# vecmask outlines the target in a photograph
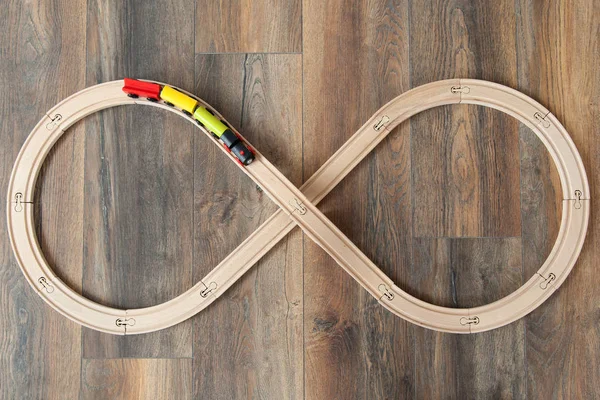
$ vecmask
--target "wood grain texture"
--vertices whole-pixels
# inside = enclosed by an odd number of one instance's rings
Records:
[[[303,6],[304,74],[304,178],[309,177],[383,104],[408,88],[408,6],[401,2],[331,2],[305,1]],[[388,313],[323,251],[311,241],[305,239],[305,391],[307,399],[406,398],[412,396],[414,375],[412,326]],[[403,234],[411,229],[410,164],[408,127],[404,124],[392,134],[323,201],[319,208],[362,250],[393,279],[403,280],[410,262],[410,237]]]
[[[415,349],[417,354],[415,371],[416,398],[430,399],[471,398],[525,398],[525,385],[526,377],[524,335],[515,334],[515,327],[522,329],[522,323],[518,322],[492,331],[474,335],[457,335],[435,332],[417,327]],[[416,238],[414,242],[414,264],[410,274],[414,285],[424,288],[426,293],[413,293],[425,301],[448,307],[471,307],[489,303],[517,289],[522,285],[521,252],[521,238]]]
[[[592,200],[598,197],[600,160],[598,154],[597,126],[600,121],[600,72],[596,64],[600,56],[600,44],[597,39],[600,31],[600,7],[597,2],[589,1],[579,2],[576,9],[562,2],[540,2],[523,0],[516,3],[519,13],[517,34],[523,38],[518,48],[520,58],[519,85],[524,91],[540,101],[563,123],[580,151],[589,177]],[[598,250],[599,218],[592,201],[592,210],[586,243],[579,259],[568,279],[545,305],[532,313],[527,319],[527,335],[528,395],[533,398],[600,398],[600,388],[598,384],[600,351],[600,288],[598,284]],[[530,180],[528,185],[523,184],[523,192],[535,192],[539,207],[535,213],[560,215],[553,203],[553,192],[561,193],[556,178],[552,176]],[[539,257],[546,252],[543,235],[554,236],[557,229],[551,225],[542,234],[524,225],[523,238],[530,255],[526,259],[526,268],[535,268]],[[546,163],[547,155],[530,174],[535,176]],[[539,146],[527,146],[529,153],[540,152]]]
[[[474,106],[459,106],[433,109],[411,119],[414,196],[418,201],[415,205],[414,236],[520,236],[519,194],[518,123],[514,118],[491,109]],[[411,85],[415,87],[434,80],[465,77],[484,79],[514,87],[516,83],[515,28],[512,1],[498,1],[493,6],[466,1],[437,1],[413,4],[411,18]],[[503,19],[501,24],[488,22],[491,16]]]
[[[163,80],[196,93],[212,104],[298,186],[302,183],[378,108],[407,89],[438,79],[461,77],[486,79],[513,87],[541,102],[565,125],[583,157],[594,199],[599,196],[600,147],[596,132],[600,121],[600,4],[592,0],[575,2],[528,0],[490,2],[461,0],[371,1],[183,1],[8,1],[0,6],[0,199],[0,227],[5,225],[5,193],[12,164],[26,136],[45,111],[65,97],[89,85],[126,76]],[[0,229],[0,399],[136,398],[413,399],[491,398],[600,399],[600,291],[597,274],[600,220],[592,205],[589,233],[581,257],[565,284],[542,306],[524,319],[497,330],[471,336],[443,334],[416,327],[386,312],[315,244],[296,229],[227,292],[200,315],[166,331],[134,337],[118,338],[83,329],[51,310],[26,283],[11,252],[5,229]],[[560,182],[547,152],[531,131],[496,111],[465,105],[429,110],[397,128],[319,207],[399,286],[422,299],[446,306],[470,306],[492,301],[512,291],[536,271],[551,250],[559,225],[562,207]],[[147,108],[127,107],[99,113],[74,126],[55,146],[43,168],[36,199],[37,233],[46,256],[62,280],[97,301],[128,307],[155,304],[179,294],[198,281],[275,210],[275,206],[202,135],[178,117]],[[246,54],[242,52],[297,53],[303,54]]]
[[[520,236],[519,159],[518,121],[501,112],[477,106],[461,105],[454,107],[449,106],[430,110],[415,117],[411,122],[412,129],[413,179],[415,194],[415,237],[508,236]]]
[[[301,20],[302,4],[301,0],[225,0],[219,1],[199,0],[196,5],[196,28],[195,33],[197,53],[265,52],[280,53],[300,52],[302,48],[302,39]]]
[[[193,192],[193,139],[197,132],[193,126],[178,116],[148,107],[123,107],[94,114],[86,123],[84,241],[84,294],[95,301],[122,308],[135,308],[155,305],[175,297],[192,286]],[[193,37],[179,35],[171,26],[190,32],[193,28],[193,4],[170,5],[163,2],[89,2],[88,7],[88,85],[129,76],[156,79],[192,90],[194,81]],[[83,337],[84,356],[88,358],[145,357],[192,357],[192,323],[188,321],[168,329],[146,335],[119,337],[85,329]]]
[[[519,125],[513,118],[490,109],[461,105],[430,110],[411,119],[414,202],[414,237],[510,236],[515,239],[490,239],[484,242],[455,242],[436,245],[420,256],[416,253],[412,269],[411,291],[435,302],[456,307],[478,305],[501,298],[518,288],[522,282],[520,237],[521,231],[519,169]],[[413,86],[440,79],[466,76],[515,86],[517,80],[516,39],[514,35],[516,24],[512,2],[500,1],[492,5],[458,0],[413,4],[411,10],[411,82]],[[416,372],[416,398],[526,398],[524,321],[520,320],[500,329],[465,337],[432,332],[417,327],[415,332]],[[434,263],[441,253],[443,262],[428,273],[427,264],[419,264],[417,258]],[[446,384],[431,385],[440,380]],[[443,268],[445,258],[449,264]]]
[[[302,233],[298,229],[287,237],[212,306],[194,320],[194,398],[226,399],[252,398],[303,399],[302,276]],[[302,80],[301,55],[197,55],[196,60],[196,92],[224,114],[231,123],[296,185],[301,184],[302,162]],[[194,198],[195,260],[194,281],[201,279],[277,209],[275,205],[203,134],[195,137]]]
[[[46,305],[25,280],[11,251],[6,225],[6,191],[13,162],[29,131],[54,104],[63,98],[85,87],[84,70],[80,68],[85,62],[85,23],[79,19],[85,8],[85,2],[78,1],[4,2],[0,10],[0,50],[2,61],[0,68],[0,87],[4,88],[0,102],[0,190],[1,194],[0,232],[0,399],[57,398],[77,398],[80,384],[81,327],[65,319]],[[56,268],[57,274],[77,290],[81,289],[82,228],[83,184],[82,173],[83,127],[81,123],[59,141],[44,165],[34,201],[37,220],[37,233],[48,260]]]
[[[521,246],[521,238],[415,238],[413,245],[414,261],[410,276],[415,289],[410,291],[415,296],[431,303],[446,307],[463,308],[475,307],[493,302],[511,293],[522,285]]]
[[[110,360],[84,360],[82,364],[82,376],[81,399],[192,399],[191,391],[192,381],[192,359],[112,359]]]

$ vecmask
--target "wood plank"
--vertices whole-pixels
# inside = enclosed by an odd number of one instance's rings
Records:
[[[519,208],[518,122],[513,118],[491,109],[474,106],[449,106],[430,110],[411,119],[414,193],[415,199],[419,199],[415,207],[415,236],[520,236],[520,213],[516,212]],[[512,2],[504,1],[498,2],[492,7],[463,0],[446,2],[437,1],[414,8],[411,18],[411,85],[415,87],[435,80],[462,77],[484,79],[516,87],[516,68],[513,7]],[[499,17],[507,19],[501,24],[488,22]]]
[[[600,45],[598,41],[600,6],[597,2],[583,1],[576,6],[561,2],[536,2],[524,0],[518,2],[518,35],[524,39],[519,42],[519,82],[522,89],[544,104],[563,124],[573,139],[583,158],[590,182],[592,201],[598,197],[600,162],[598,151],[597,127],[600,120],[600,72],[597,67],[597,61],[600,56]],[[597,281],[599,218],[592,208],[588,236],[580,257],[569,277],[561,287],[550,299],[527,318],[528,395],[540,398],[600,398],[600,388],[598,384],[600,352],[598,301],[600,293]],[[562,195],[555,173],[547,176],[549,160],[540,143],[523,137],[522,141],[527,143],[525,150],[538,159],[528,173],[531,178],[522,188],[539,206],[533,205],[523,211],[531,213],[531,219],[524,220],[525,265],[526,271],[536,270],[553,242],[560,213],[555,207],[556,198]]]
[[[308,0],[303,5],[304,57],[304,155],[304,178],[311,176],[380,106],[408,89],[408,4],[401,2],[321,2]],[[412,326],[386,311],[323,251],[310,240],[305,240],[305,372],[306,398],[352,399],[367,398],[405,398],[412,396],[414,373]],[[395,281],[406,281],[411,255],[410,237],[403,234],[411,229],[410,156],[408,128],[406,124],[394,132],[323,201],[319,208],[362,250]]]
[[[192,399],[191,393],[192,379],[192,359],[114,359],[112,360],[84,360],[82,365],[83,379],[81,390],[81,399],[143,399],[147,398],[164,399]]]
[[[303,399],[302,276],[302,233],[297,229],[280,243],[262,260],[224,295],[194,319],[194,398],[228,399],[241,398]],[[299,186],[302,178],[302,84],[301,55],[237,55],[197,55],[196,60],[196,92],[222,113],[234,126],[293,182]],[[203,134],[195,138],[194,196],[195,258],[194,281],[200,280],[276,210],[276,206]]]
[[[236,53],[253,52],[279,53],[302,52],[302,32],[301,25],[302,7],[301,0],[256,0],[250,1],[224,0],[219,2],[207,1],[196,1],[196,24],[195,37],[197,53]]]
[[[26,282],[13,255],[6,230],[5,197],[11,169],[18,152],[30,131],[43,116],[45,112],[63,98],[84,87],[85,39],[85,21],[79,17],[85,9],[85,1],[4,2],[0,10],[0,50],[2,54],[2,63],[0,67],[0,86],[4,89],[0,105],[0,187],[3,211],[0,216],[0,297],[0,398],[77,398],[80,382],[81,328],[51,309]],[[36,229],[41,246],[57,275],[77,290],[81,289],[83,178],[83,125],[78,125],[70,130],[56,145],[45,163],[39,180],[35,200]]]
[[[524,336],[515,334],[515,327],[522,330],[523,322],[518,322],[492,331],[473,335],[456,335],[437,332],[417,327],[416,346],[418,352],[415,381],[417,398],[432,399],[467,398],[525,398]],[[471,307],[489,303],[517,289],[522,285],[521,238],[415,238],[414,243],[414,265],[411,271],[412,294],[428,302],[447,307]]]
[[[117,339],[84,331],[85,357],[191,357],[194,343],[194,360],[84,360],[80,370],[81,328],[50,309],[27,285],[12,255],[5,230],[0,229],[0,398],[79,398],[101,398],[136,397],[264,398],[599,398],[600,352],[596,280],[598,215],[593,212],[587,244],[571,276],[556,294],[523,321],[473,337],[446,335],[410,326],[383,310],[308,239],[306,243],[306,371],[302,362],[302,236],[297,229],[205,313],[191,321],[159,334]],[[322,4],[306,0],[303,19],[296,2],[196,4],[196,51],[302,51],[301,18],[307,47],[304,59],[306,142],[304,169],[298,159],[301,152],[297,59],[289,55],[247,57],[243,54],[197,57],[196,92],[210,100],[297,184],[312,174],[378,107],[407,88],[441,78],[463,76],[489,79],[517,88],[542,102],[564,123],[584,157],[594,197],[598,194],[598,145],[595,133],[600,118],[599,5],[589,0],[576,4],[522,0],[489,4],[458,1],[382,5],[368,2]],[[523,279],[533,274],[550,250],[559,225],[560,187],[551,161],[532,132],[510,120],[474,107],[451,107],[423,114],[399,129],[320,206],[400,286],[423,299],[452,307],[462,301],[482,302],[500,296],[517,281],[518,236],[523,232]],[[87,268],[83,292],[109,304],[142,305],[166,300],[195,283],[275,209],[205,138],[191,141],[178,117],[127,109],[103,113],[73,128],[57,144],[41,174],[37,210],[40,243],[59,276],[80,291],[82,264]],[[87,85],[132,74],[168,81],[194,90],[190,19],[195,18],[189,2],[90,2],[87,12],[87,72],[83,66],[86,56],[85,2],[8,2],[0,8],[1,87],[5,88],[0,104],[0,191],[5,191],[14,158],[33,124],[56,102]],[[147,196],[150,218],[127,216],[135,198],[124,190],[134,183],[139,193],[156,183],[152,170],[170,184]],[[121,201],[119,211],[125,223],[104,225],[100,196],[108,193]],[[176,191],[168,210],[173,225],[156,228],[158,201],[170,187]],[[508,239],[409,238],[414,220],[416,236],[515,236]],[[164,155],[174,178],[147,161],[152,154]],[[188,248],[167,246],[171,234],[187,236]],[[106,148],[118,157],[103,171],[100,151]],[[139,284],[130,294],[123,281],[130,272]],[[521,157],[521,213],[518,208],[518,152]],[[176,265],[171,276],[157,261],[167,258]],[[131,240],[130,227],[154,245]],[[492,176],[495,170],[509,168],[509,176]],[[148,263],[129,270],[126,261]],[[219,162],[220,182],[210,167]],[[114,181],[97,183],[95,176],[111,177]],[[140,166],[133,172],[121,168],[126,164]],[[417,176],[414,194],[406,187]],[[121,262],[119,271],[105,260]],[[185,180],[190,167],[197,175]],[[416,136],[408,141],[409,125]],[[224,390],[223,379],[234,383]],[[412,57],[408,63],[408,34]],[[413,146],[413,173],[409,150]]]
[[[413,243],[414,263],[411,269],[409,293],[425,301],[445,307],[475,307],[493,302],[509,294],[520,287],[522,280],[521,255],[521,238],[415,238]]]
[[[410,290],[421,298],[452,307],[486,304],[516,290],[522,282],[520,235],[521,231],[519,171],[519,124],[512,118],[490,109],[462,105],[431,110],[411,118],[414,202],[414,232],[416,248]],[[411,70],[412,87],[435,80],[465,76],[492,81],[515,87],[517,83],[514,4],[508,1],[486,4],[458,0],[447,2],[436,1],[412,7],[410,32]],[[471,336],[455,336],[417,328],[415,336],[417,359],[415,389],[418,398],[526,398],[524,323],[520,321],[500,329]],[[436,244],[435,237],[461,237],[466,236],[508,236],[513,238],[464,239]]]
[[[134,308],[155,305],[173,298],[192,286],[193,194],[193,138],[197,133],[194,127],[176,115],[148,107],[122,107],[95,114],[86,122],[85,187],[85,201],[84,294],[101,303],[122,308]],[[193,37],[178,33],[193,30],[193,4],[181,2],[175,5],[162,2],[110,3],[91,1],[88,6],[88,85],[129,76],[160,80],[188,89],[193,89]],[[85,329],[83,337],[84,358],[146,357],[192,357],[192,322],[184,322],[166,330],[144,335],[120,337]],[[114,29],[107,30],[107,21]]]
[[[431,303],[446,307],[475,307],[493,302],[519,288],[522,280],[521,255],[521,238],[414,238],[414,265],[411,271],[411,284],[415,286],[411,294]]]

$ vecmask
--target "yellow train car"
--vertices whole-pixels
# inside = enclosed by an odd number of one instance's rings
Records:
[[[168,86],[164,86],[160,94],[162,100],[164,100],[167,104],[175,106],[181,109],[187,114],[191,116],[194,112],[197,106],[198,102],[194,99],[179,91]]]

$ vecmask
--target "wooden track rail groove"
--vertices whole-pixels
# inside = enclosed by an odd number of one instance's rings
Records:
[[[518,91],[491,82],[467,79],[451,79],[423,85],[400,95],[379,110],[299,189],[290,182],[257,150],[255,162],[241,169],[281,208],[190,290],[171,300],[156,306],[138,309],[115,309],[95,303],[76,293],[56,277],[41,252],[34,229],[33,204],[35,183],[44,159],[58,138],[75,122],[96,111],[124,104],[141,104],[157,107],[177,113],[197,126],[192,118],[163,103],[130,98],[122,91],[123,81],[113,81],[88,88],[69,97],[50,110],[36,126],[25,142],[15,162],[8,189],[8,228],[12,246],[19,264],[29,283],[48,304],[71,320],[96,330],[119,335],[146,333],[166,328],[189,318],[209,305],[232,285],[280,240],[297,225],[388,310],[413,323],[435,330],[458,333],[471,333],[489,330],[505,325],[529,313],[541,304],[563,283],[576,261],[586,236],[590,210],[590,193],[586,174],[579,153],[565,129],[547,109]],[[550,153],[558,169],[563,193],[563,206],[561,226],[553,249],[537,273],[515,292],[495,302],[477,308],[461,309],[439,307],[420,300],[404,292],[373,263],[330,221],[315,206],[396,126],[419,112],[438,106],[458,103],[475,104],[494,108],[515,117],[536,133]],[[200,103],[222,118],[212,107],[199,99]],[[209,138],[211,133],[199,127]],[[222,149],[233,161],[233,156]]]

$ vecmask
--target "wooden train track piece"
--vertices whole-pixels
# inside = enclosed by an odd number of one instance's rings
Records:
[[[547,109],[522,93],[501,85],[485,81],[466,79],[453,79],[430,83],[403,93],[377,111],[299,190],[255,149],[255,160],[248,166],[238,165],[281,208],[197,284],[181,295],[160,305],[137,309],[117,309],[100,305],[78,294],[57,278],[40,250],[34,227],[33,207],[35,183],[44,160],[54,143],[75,122],[96,111],[124,104],[142,104],[161,108],[177,113],[195,124],[192,116],[155,99],[132,98],[122,91],[124,81],[114,81],[87,88],[69,97],[50,110],[31,132],[15,161],[8,189],[8,230],[15,256],[28,282],[48,304],[71,320],[96,330],[114,334],[139,334],[167,328],[196,314],[220,296],[280,240],[297,225],[387,309],[410,322],[435,330],[458,333],[480,332],[505,325],[529,313],[549,297],[564,281],[575,263],[585,239],[589,217],[590,195],[587,178],[579,153],[565,129]],[[552,251],[537,273],[515,292],[497,301],[480,307],[465,309],[439,307],[420,300],[401,290],[332,223],[315,206],[395,127],[415,114],[434,107],[459,103],[480,105],[495,108],[516,118],[535,132],[551,154],[559,173],[563,194],[563,208],[561,226]],[[219,118],[224,119],[204,101],[178,88]],[[221,148],[231,160],[238,161],[233,155]],[[210,131],[199,127],[210,138]]]

